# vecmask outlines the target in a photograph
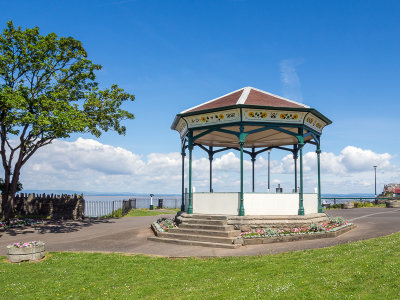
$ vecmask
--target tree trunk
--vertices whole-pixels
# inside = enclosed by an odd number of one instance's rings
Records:
[[[20,172],[20,170],[21,166],[16,166],[11,182],[10,183],[10,179],[11,175],[10,172],[5,171],[4,190],[2,193],[2,206],[1,204],[3,217],[7,223],[8,222],[14,217],[14,208],[15,196],[17,192],[18,187],[18,183]]]
[[[15,193],[14,196],[11,196],[9,192],[4,191],[2,194],[2,211],[3,217],[7,223],[11,220],[14,215],[13,212],[14,201]]]

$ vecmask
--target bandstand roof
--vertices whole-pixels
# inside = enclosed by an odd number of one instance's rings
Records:
[[[233,133],[240,133],[240,126],[243,126],[244,132],[249,134],[246,138],[244,147],[268,147],[297,144],[298,140],[295,136],[302,128],[305,141],[311,140],[322,134],[322,129],[327,125],[332,123],[328,118],[309,106],[251,87],[245,87],[183,111],[176,116],[171,128],[178,131],[183,139],[190,130],[196,139],[197,144],[220,147],[237,147],[238,139]]]

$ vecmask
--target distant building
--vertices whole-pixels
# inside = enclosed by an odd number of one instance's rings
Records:
[[[384,195],[393,194],[393,196],[400,196],[400,183],[389,183],[391,184],[384,185],[383,194]]]

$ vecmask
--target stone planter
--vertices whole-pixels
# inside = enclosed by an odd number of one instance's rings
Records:
[[[352,202],[346,202],[342,204],[341,203],[341,208],[344,209],[349,209],[354,208],[354,203]]]
[[[38,246],[22,247],[21,248],[10,245],[7,246],[7,259],[11,262],[16,262],[14,263],[25,261],[33,261],[42,259],[45,255],[45,245],[43,242],[39,242]]]
[[[347,232],[356,227],[356,225],[352,224],[335,231],[320,233],[310,234],[278,236],[274,237],[256,238],[243,238],[243,245],[268,244],[273,243],[286,242],[290,242],[302,240],[309,240],[325,238],[333,238]]]
[[[389,200],[384,203],[386,203],[386,207],[389,208],[399,208],[400,206],[400,201],[393,200]]]

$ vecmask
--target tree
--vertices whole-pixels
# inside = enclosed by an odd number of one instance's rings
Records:
[[[0,190],[2,194],[4,191],[4,181],[1,177],[0,180]],[[16,193],[17,192],[18,192],[22,190],[23,190],[23,188],[22,183],[18,182],[17,187]]]
[[[125,101],[134,101],[134,96],[115,85],[107,89],[100,89],[94,73],[102,68],[89,60],[81,42],[71,37],[59,37],[54,33],[40,35],[38,27],[23,30],[14,26],[13,22],[9,21],[0,38],[0,139],[1,159],[4,170],[4,188],[2,192],[2,208],[3,216],[7,219],[12,217],[15,195],[18,189],[18,181],[22,167],[38,149],[51,143],[56,138],[67,138],[73,133],[89,133],[99,137],[103,131],[112,130],[124,135],[126,131],[126,127],[120,124],[122,120],[135,118],[133,114],[120,108]]]

